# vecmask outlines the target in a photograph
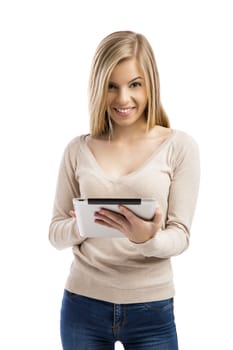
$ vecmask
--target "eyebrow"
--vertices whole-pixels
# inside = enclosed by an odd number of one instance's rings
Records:
[[[129,84],[135,81],[135,80],[142,79],[144,78],[140,76],[138,76],[134,78],[127,83]],[[117,85],[118,84],[112,81],[109,82],[109,83]]]
[[[140,76],[139,76],[135,78],[128,82],[128,83],[132,83],[134,81],[138,79],[144,79]]]

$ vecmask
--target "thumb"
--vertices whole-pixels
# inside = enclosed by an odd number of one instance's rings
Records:
[[[74,218],[76,217],[76,215],[75,211],[71,210],[70,209],[69,214],[70,216]]]
[[[153,221],[154,223],[158,225],[159,224],[161,224],[163,214],[162,213],[161,209],[159,208],[157,208],[155,214]]]

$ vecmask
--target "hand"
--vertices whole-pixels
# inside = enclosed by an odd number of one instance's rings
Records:
[[[123,206],[119,206],[120,214],[106,209],[102,209],[95,213],[95,222],[102,225],[116,229],[123,233],[128,239],[134,243],[143,243],[149,240],[155,236],[157,231],[162,227],[162,213],[159,207],[158,209],[157,207],[154,218],[150,221],[144,220],[140,218],[127,208]]]
[[[76,214],[74,210],[70,210],[69,213],[70,216],[74,218],[76,217]]]

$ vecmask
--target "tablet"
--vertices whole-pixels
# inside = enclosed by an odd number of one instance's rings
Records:
[[[134,212],[138,216],[146,220],[151,220],[154,216],[157,205],[157,201],[154,199],[126,198],[91,198],[87,199],[77,198],[73,198],[73,204],[76,215],[76,219],[80,235],[84,237],[104,237],[108,238],[113,237],[124,237],[126,236],[116,229],[104,226],[95,222],[94,213],[102,208],[108,209],[116,212],[120,213],[118,206],[122,205],[128,208]]]

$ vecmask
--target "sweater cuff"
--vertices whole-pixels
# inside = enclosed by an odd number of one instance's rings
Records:
[[[154,256],[157,257],[161,257],[163,254],[166,244],[162,230],[159,230],[154,237],[144,243],[138,243],[140,244],[134,243],[133,243],[136,248],[143,256],[148,257]]]

